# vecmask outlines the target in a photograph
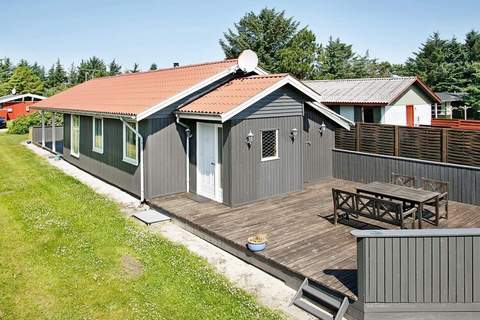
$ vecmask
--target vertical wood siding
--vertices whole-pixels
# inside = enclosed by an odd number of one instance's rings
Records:
[[[446,181],[449,183],[449,199],[455,201],[479,205],[480,203],[480,168],[464,167],[451,164],[424,161],[420,161],[413,159],[387,157],[340,150],[333,150],[333,157],[334,166],[333,170],[335,178],[367,183],[374,181],[390,182],[392,172],[399,174],[415,176],[418,180],[417,185],[419,186],[422,177]]]
[[[185,137],[185,132],[184,128],[176,124],[174,117],[167,118],[150,118],[144,121],[145,139],[145,167],[146,189],[146,197],[151,198],[157,196],[182,192],[186,192],[186,160]]]
[[[306,106],[303,124],[303,149],[304,157],[303,161],[304,181],[307,182],[314,182],[333,175],[332,150],[334,148],[335,140],[335,130],[336,126],[324,116],[315,111],[310,107]],[[326,132],[320,135],[320,128],[323,122],[326,126]]]
[[[293,143],[290,137],[290,133],[293,128],[302,129],[302,116],[289,117],[265,118],[256,119],[232,120],[230,132],[231,156],[231,202],[233,206],[252,201],[286,193],[301,190],[303,186],[302,151],[303,136],[299,134]],[[267,161],[261,161],[261,130],[278,129],[278,147],[279,159]],[[256,137],[250,148],[245,142],[246,135],[251,131]]]
[[[104,118],[104,152],[101,154],[92,151],[93,143],[92,121],[92,116],[80,116],[80,154],[79,159],[70,155],[70,115],[64,114],[64,143],[63,156],[65,160],[84,170],[137,196],[140,194],[140,171],[139,167],[122,161],[123,155],[123,129],[121,120]],[[139,130],[143,130],[142,126],[139,126]]]
[[[438,303],[455,304],[480,303],[480,236],[419,236],[417,237],[383,237],[361,238],[358,242],[358,255],[357,259],[359,278],[359,300],[365,303],[408,303],[427,304]]]

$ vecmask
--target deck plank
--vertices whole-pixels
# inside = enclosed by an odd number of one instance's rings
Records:
[[[243,247],[248,237],[258,232],[266,234],[268,239],[267,250],[258,254],[323,285],[337,292],[356,300],[356,240],[350,233],[353,227],[362,229],[381,228],[392,228],[393,226],[362,218],[358,221],[352,221],[348,224],[333,225],[331,219],[333,212],[331,189],[338,188],[353,191],[362,184],[349,181],[331,178],[318,183],[306,184],[305,190],[232,208],[210,201],[198,203],[187,193],[155,198],[150,203],[188,221],[193,224]],[[450,202],[448,220],[441,220],[439,228],[480,227],[480,207],[461,203]],[[433,224],[423,223],[424,228],[435,228]]]

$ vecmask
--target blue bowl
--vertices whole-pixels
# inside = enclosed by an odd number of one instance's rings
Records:
[[[256,244],[258,243],[247,243],[247,246],[250,251],[255,252],[263,251],[266,247],[266,243]]]

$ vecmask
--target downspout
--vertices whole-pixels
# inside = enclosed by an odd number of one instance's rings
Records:
[[[190,182],[189,161],[189,157],[190,149],[189,147],[190,143],[190,139],[192,136],[191,131],[189,126],[184,123],[181,122],[178,114],[176,114],[176,123],[185,128],[186,140],[186,190],[187,194],[189,192]]]
[[[129,129],[133,131],[139,140],[140,144],[140,202],[143,203],[145,199],[144,184],[144,156],[143,143],[144,145],[143,137],[139,132],[128,124],[124,119],[120,117],[120,119],[124,125],[128,127]]]

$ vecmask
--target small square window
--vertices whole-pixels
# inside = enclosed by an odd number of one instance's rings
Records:
[[[262,161],[276,159],[278,158],[278,130],[266,130],[261,132]]]

